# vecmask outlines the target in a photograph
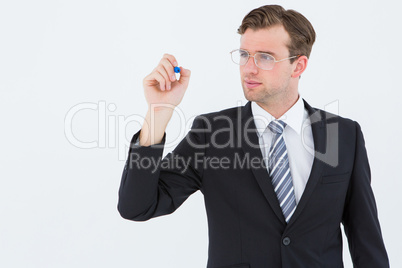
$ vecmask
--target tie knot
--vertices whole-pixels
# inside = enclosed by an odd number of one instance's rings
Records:
[[[282,134],[285,127],[286,127],[286,123],[280,120],[274,120],[269,123],[268,127],[273,133],[278,134]]]

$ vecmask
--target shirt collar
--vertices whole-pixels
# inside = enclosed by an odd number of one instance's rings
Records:
[[[299,135],[300,135],[304,117],[305,109],[302,99],[299,94],[299,97],[296,103],[283,115],[278,119],[283,121]],[[276,119],[272,115],[265,110],[256,103],[252,101],[251,107],[254,120],[259,136],[261,136],[267,127],[270,122]]]

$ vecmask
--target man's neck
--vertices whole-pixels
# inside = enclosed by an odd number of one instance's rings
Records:
[[[265,110],[270,114],[277,119],[281,117],[284,114],[297,102],[299,98],[299,95],[296,91],[296,94],[291,96],[286,96],[280,99],[268,99],[267,101],[263,102],[256,102],[259,106]]]

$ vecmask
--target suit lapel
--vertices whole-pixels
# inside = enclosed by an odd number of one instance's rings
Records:
[[[238,142],[241,141],[241,146],[246,156],[250,159],[258,158],[262,160],[263,158],[259,144],[258,135],[251,109],[251,102],[248,102],[242,109],[241,121],[237,128],[237,132]],[[269,175],[267,169],[263,165],[259,165],[258,168],[252,168],[252,171],[264,195],[272,209],[278,218],[285,224],[285,220],[271,182],[269,179]]]
[[[246,105],[238,110],[242,114],[237,117],[242,119],[237,124],[237,137],[245,154],[249,156],[250,160],[256,157],[263,159],[259,143],[257,131],[251,109],[251,102],[249,101]],[[324,153],[326,150],[326,138],[325,115],[319,110],[314,109],[304,100],[304,105],[308,112],[310,118],[313,136],[315,153]],[[285,220],[276,195],[269,177],[268,170],[264,167],[260,167],[251,169],[264,195],[272,209],[280,221],[286,224]],[[324,164],[317,155],[314,158],[311,172],[305,189],[293,215],[287,225],[287,228],[295,222],[310,198],[320,177]]]
[[[314,148],[315,154],[313,163],[309,178],[303,193],[294,213],[291,218],[286,227],[289,228],[297,219],[308,202],[321,176],[322,171],[324,164],[318,154],[323,154],[326,150],[326,143],[327,131],[325,123],[325,115],[322,111],[314,109],[304,100],[305,107],[308,112],[311,123],[313,137],[314,143]]]

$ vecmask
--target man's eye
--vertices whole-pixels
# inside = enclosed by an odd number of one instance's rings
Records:
[[[244,52],[240,51],[239,54],[240,52],[240,57],[248,57],[248,53],[243,51]]]
[[[272,60],[272,57],[270,55],[266,54],[260,54],[260,59],[263,60]]]

